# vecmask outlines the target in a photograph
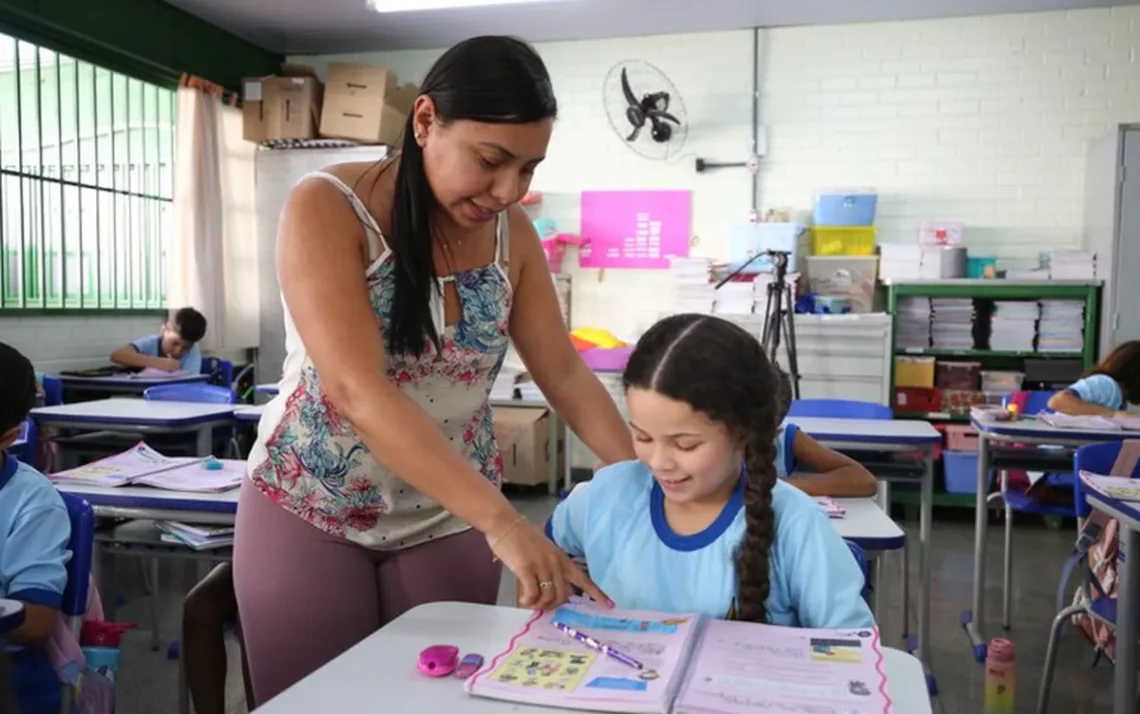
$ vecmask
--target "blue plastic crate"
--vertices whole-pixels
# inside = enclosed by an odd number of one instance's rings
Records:
[[[963,451],[944,451],[942,455],[944,467],[945,483],[945,490],[950,493],[967,494],[977,494],[977,478],[978,456],[977,452]]]
[[[852,189],[847,191],[841,190],[818,192],[814,198],[813,221],[816,226],[869,226],[874,224],[877,205],[877,193],[866,189]]]

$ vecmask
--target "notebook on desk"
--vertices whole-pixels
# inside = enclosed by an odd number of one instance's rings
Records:
[[[50,481],[61,485],[119,487],[133,484],[146,485],[165,490],[202,493],[226,491],[238,487],[245,472],[245,461],[217,460],[221,468],[207,468],[205,462],[212,459],[197,457],[171,457],[163,455],[141,441],[129,450],[71,469],[47,475]]]
[[[499,653],[464,684],[471,695],[522,703],[581,710],[657,714],[744,714],[768,711],[835,711],[847,714],[890,714],[893,710],[883,669],[878,633],[874,628],[847,631],[799,629],[710,619],[698,614],[683,615],[623,610],[607,610],[580,599],[553,611],[536,613]],[[558,629],[558,622],[584,632],[641,663],[639,670],[578,642]]]

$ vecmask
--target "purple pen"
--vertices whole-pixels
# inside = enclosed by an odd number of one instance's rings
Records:
[[[562,623],[553,623],[558,630],[589,648],[599,652],[621,663],[639,670],[644,669],[644,665],[635,659],[601,642],[587,634],[574,629]]]

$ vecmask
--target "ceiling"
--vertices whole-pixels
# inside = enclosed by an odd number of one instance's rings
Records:
[[[479,34],[514,34],[533,42],[764,27],[829,24],[1084,8],[1111,5],[1140,4],[1140,0],[871,0],[603,0],[560,0],[378,15],[369,9],[364,0],[168,0],[166,2],[270,50],[286,54],[320,54],[442,47]]]

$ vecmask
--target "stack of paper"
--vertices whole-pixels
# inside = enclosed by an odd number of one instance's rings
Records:
[[[517,383],[517,387],[519,394],[519,398],[525,401],[545,402],[545,397],[539,388],[537,384],[526,376]]]
[[[219,526],[202,526],[186,524],[174,521],[157,521],[156,525],[162,532],[161,541],[187,546],[197,551],[218,549],[232,546],[234,541],[234,528]]]
[[[720,315],[743,315],[752,314],[754,309],[754,301],[753,282],[728,282],[716,290],[714,312]]]
[[[1052,250],[1041,255],[1041,267],[1048,269],[1050,278],[1054,280],[1097,280],[1097,254],[1084,251],[1074,250]]]
[[[1084,300],[1051,299],[1041,301],[1041,310],[1038,328],[1037,351],[1045,353],[1077,353],[1082,351],[1084,346]]]
[[[1033,301],[1001,300],[994,302],[994,311],[991,318],[989,346],[991,350],[1027,352],[1033,351],[1040,309],[1039,303]]]
[[[883,243],[879,245],[880,253],[879,276],[881,280],[903,281],[912,280],[936,280],[941,278],[941,266],[943,251],[940,247],[911,244],[901,244]]]
[[[516,383],[521,375],[520,370],[503,365],[492,385],[490,395],[490,399],[495,400],[508,400],[514,397]]]
[[[1110,418],[1096,415],[1071,415],[1057,412],[1040,414],[1039,419],[1053,427],[1097,431],[1114,431],[1122,429],[1122,425]]]
[[[673,307],[673,313],[695,313],[712,314],[717,293],[710,281],[710,260],[703,258],[672,258],[670,270],[677,289]]]
[[[974,348],[973,325],[975,315],[973,299],[968,298],[931,298],[931,306],[933,315],[932,326],[932,344],[935,349],[969,350]]]
[[[897,331],[896,338],[898,347],[904,349],[925,349],[930,347],[931,339],[931,299],[927,297],[911,296],[906,296],[899,299],[896,318]]]
[[[149,486],[165,490],[195,493],[218,493],[238,488],[246,475],[247,465],[244,460],[214,459],[197,459],[184,465],[142,476],[132,481],[132,484]]]

